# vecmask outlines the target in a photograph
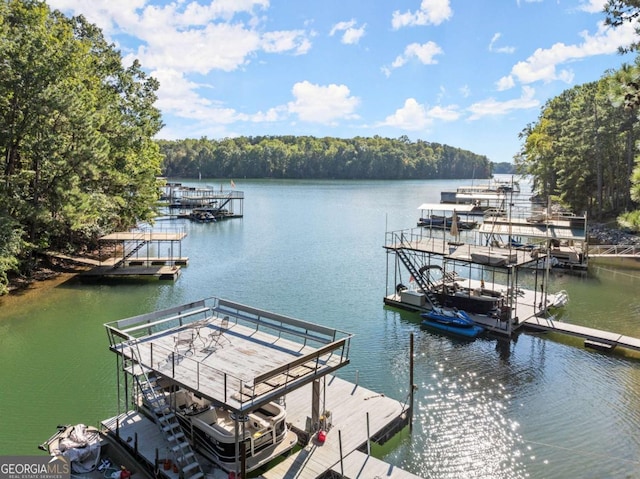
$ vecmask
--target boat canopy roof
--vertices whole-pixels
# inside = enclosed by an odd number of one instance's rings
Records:
[[[417,208],[423,210],[436,210],[449,212],[453,211],[460,212],[469,212],[473,210],[475,206],[468,204],[453,204],[431,203],[424,203]]]
[[[457,193],[455,197],[459,199],[472,200],[501,200],[506,198],[506,195],[504,193],[494,192],[485,192],[481,193]]]
[[[542,224],[510,224],[504,223],[500,224],[489,222],[484,222],[479,229],[480,233],[486,234],[511,236],[512,237],[524,237],[542,239],[548,239],[550,238],[562,240],[585,241],[586,235],[584,227],[577,227],[567,222],[564,224],[552,224],[548,225]]]

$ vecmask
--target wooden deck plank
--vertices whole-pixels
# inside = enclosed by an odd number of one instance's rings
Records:
[[[525,324],[530,327],[539,330],[564,334],[583,338],[594,342],[608,344],[614,347],[623,347],[629,349],[640,351],[640,339],[615,333],[564,322],[551,319],[534,316],[526,320]]]
[[[319,349],[232,322],[212,345],[208,335],[220,331],[221,318],[215,316],[195,330],[192,342],[183,341],[177,346],[175,339],[181,332],[188,330],[189,326],[169,329],[161,334],[157,334],[139,339],[134,353],[123,351],[124,356],[130,357],[134,354],[147,366],[193,390],[198,390],[210,398],[234,408],[243,408],[247,402],[264,395],[275,394],[278,390],[292,381],[303,379],[306,375],[319,374],[325,369],[334,369],[341,365],[341,355],[327,352],[321,357],[316,369],[315,359],[284,370],[284,379],[279,378],[264,387],[253,390],[254,379],[271,372],[308,355],[312,355]]]
[[[177,280],[177,278],[181,273],[180,266],[171,266],[157,265],[155,266],[128,266],[119,268],[115,268],[112,266],[98,266],[86,271],[79,273],[81,276],[90,277],[127,277],[140,276],[138,277],[151,276]]]
[[[398,401],[333,376],[328,376],[326,382],[326,409],[331,411],[331,427],[327,433],[327,439],[323,445],[312,443],[262,475],[266,479],[282,478],[287,479],[297,478],[301,479],[314,478],[339,463],[340,455],[339,430],[341,434],[343,455],[347,455],[367,441],[367,412],[369,417],[369,429],[373,436],[402,415],[403,405]],[[312,389],[310,384],[291,393],[286,396],[287,420],[297,429],[305,429],[307,419],[310,415]]]
[[[338,463],[331,470],[341,474],[350,479],[369,479],[373,478],[402,479],[420,479],[421,476],[418,476],[361,452],[356,450],[343,459],[342,464]]]

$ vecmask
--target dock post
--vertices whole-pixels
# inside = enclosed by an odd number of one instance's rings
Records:
[[[344,476],[343,459],[342,443],[341,436],[341,430],[338,430],[339,445],[340,465],[340,470],[341,476]]]
[[[410,372],[409,370],[410,378],[410,397],[409,426],[409,430],[411,434],[413,427],[413,425],[414,394],[415,390],[414,379],[414,336],[413,331],[410,335],[410,353],[409,364]]]
[[[240,444],[240,477],[245,479],[246,475],[246,445],[244,441]]]
[[[317,379],[312,382],[312,394],[311,417],[311,426],[312,430],[310,431],[312,434],[319,429],[320,415],[320,383]]]
[[[367,432],[367,455],[371,456],[371,447],[370,432],[370,428],[369,413],[367,410],[366,414]]]

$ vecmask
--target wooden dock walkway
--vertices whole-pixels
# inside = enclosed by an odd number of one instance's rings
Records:
[[[115,268],[112,266],[97,266],[89,270],[81,272],[78,276],[89,278],[98,278],[149,277],[153,277],[164,280],[175,280],[180,276],[181,272],[180,266],[153,265],[147,266],[130,266]]]
[[[350,475],[345,477],[362,477],[372,478],[376,476],[372,468],[380,468],[380,463],[384,464],[383,470],[395,469],[394,478],[411,478],[418,477],[372,458],[368,461],[356,450],[367,444],[368,439],[391,436],[407,423],[408,419],[405,405],[396,400],[333,376],[328,376],[326,383],[326,410],[331,411],[331,426],[328,430],[324,444],[320,444],[314,439],[304,448],[263,474],[263,479],[313,479],[332,469],[340,472],[341,454],[342,450],[342,464],[346,472],[355,470],[367,464],[367,470],[362,470],[359,475]],[[295,429],[304,430],[309,414],[311,399],[311,385],[289,393],[286,397],[287,418]]]
[[[542,317],[533,316],[526,319],[523,323],[526,327],[540,331],[555,332],[583,338],[585,339],[585,346],[602,350],[611,350],[617,347],[640,351],[640,339],[611,332],[591,328]]]
[[[332,468],[332,470],[346,478],[355,479],[369,479],[373,478],[398,479],[420,479],[421,476],[415,475],[359,451],[352,451],[343,461]]]

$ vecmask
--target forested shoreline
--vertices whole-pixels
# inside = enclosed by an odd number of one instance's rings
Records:
[[[76,251],[92,247],[98,236],[117,228],[130,228],[139,222],[153,219],[159,193],[157,177],[160,173],[161,156],[154,136],[162,129],[161,113],[155,106],[158,82],[145,74],[137,61],[128,67],[123,66],[121,53],[104,39],[102,31],[82,17],[68,18],[38,0],[2,0],[0,4],[0,56],[3,65],[0,81],[0,140],[3,156],[0,172],[0,294],[4,293],[10,278],[29,278],[39,266],[40,254],[52,250]]]
[[[218,139],[182,139],[173,141],[156,139],[163,126],[161,112],[156,106],[159,81],[147,75],[137,61],[126,67],[119,49],[106,41],[101,30],[81,16],[69,18],[40,0],[0,0],[0,57],[4,63],[0,84],[0,143],[3,155],[0,171],[0,294],[5,293],[11,278],[30,278],[44,253],[55,250],[77,253],[91,249],[101,235],[155,220],[160,189],[158,176],[188,178],[367,179],[393,180],[414,179],[486,179],[511,167],[504,163],[493,164],[488,157],[452,146],[404,137],[395,138],[371,137],[256,136]],[[544,104],[537,121],[525,126],[520,135],[522,149],[514,155],[516,172],[533,176],[534,193],[544,195],[596,220],[618,217],[620,225],[636,231],[640,228],[640,58],[635,63],[604,74],[600,80],[572,87]],[[640,6],[621,0],[606,3],[607,23],[614,27],[640,19]],[[628,51],[638,50],[639,42],[628,47]]]
[[[160,140],[158,144],[164,157],[163,174],[168,177],[193,178],[257,178],[308,179],[443,179],[466,178],[486,179],[491,177],[492,165],[488,157],[447,145],[432,143],[420,140],[413,142],[406,137],[394,139],[376,136],[345,139],[331,137],[319,138],[308,136],[257,136],[230,138],[215,140],[205,138],[170,141]]]

